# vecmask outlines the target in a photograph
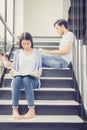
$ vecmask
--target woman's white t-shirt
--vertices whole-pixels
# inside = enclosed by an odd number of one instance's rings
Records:
[[[36,61],[35,63],[36,59],[35,50],[33,49],[32,53],[27,55],[25,54],[24,53],[22,50],[20,51],[19,58],[19,72],[22,73],[29,73],[29,74],[33,72],[35,69],[35,65]]]

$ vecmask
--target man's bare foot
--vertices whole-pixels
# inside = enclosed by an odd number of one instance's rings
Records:
[[[35,109],[34,108],[30,108],[26,114],[24,115],[24,119],[34,118],[35,116]]]
[[[18,110],[19,109],[15,108],[13,110],[13,118],[18,120],[23,119],[23,116],[19,114]]]

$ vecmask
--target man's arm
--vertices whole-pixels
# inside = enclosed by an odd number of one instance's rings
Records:
[[[66,46],[65,47],[65,48],[57,50],[49,50],[41,49],[39,50],[43,53],[50,54],[54,54],[63,55],[67,54],[71,51],[72,45],[71,41],[70,43],[69,41]]]

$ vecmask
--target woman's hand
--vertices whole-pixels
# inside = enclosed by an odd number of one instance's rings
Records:
[[[15,73],[12,69],[9,73],[5,74],[6,77],[11,77],[15,75]]]
[[[41,72],[39,71],[35,71],[37,72],[33,72],[33,75],[39,78],[41,76]]]

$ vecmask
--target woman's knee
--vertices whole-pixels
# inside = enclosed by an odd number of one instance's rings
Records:
[[[23,77],[23,83],[27,83],[28,81],[28,83],[32,81],[32,78],[28,76],[24,76],[26,77]]]
[[[16,82],[17,81],[22,81],[22,77],[20,76],[18,76],[14,78]]]
[[[27,85],[30,86],[32,85],[33,88],[37,88],[39,83],[38,84],[38,80],[31,77],[24,77],[23,79],[23,83],[25,86],[26,88]]]
[[[11,83],[11,87],[14,88],[14,87],[18,88],[19,86],[19,89],[22,85],[22,77],[14,77]]]

